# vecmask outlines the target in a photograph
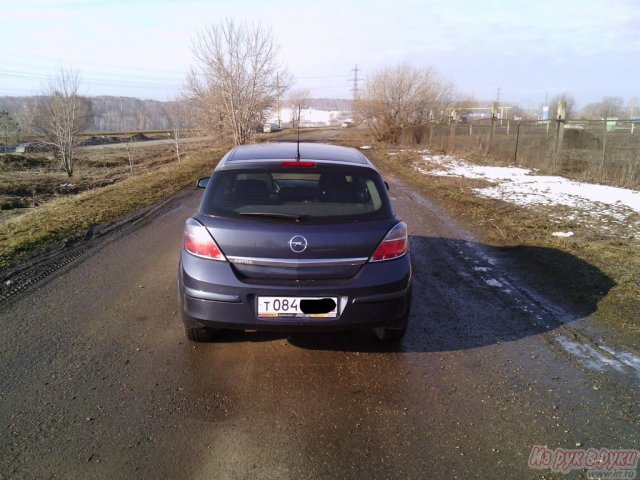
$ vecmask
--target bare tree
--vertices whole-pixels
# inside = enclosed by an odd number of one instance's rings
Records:
[[[193,44],[192,49],[197,61],[197,66],[192,68],[187,79],[187,94],[194,100],[202,114],[202,123],[215,132],[222,134],[232,134],[235,144],[243,144],[249,141],[253,132],[252,127],[261,122],[265,112],[274,105],[276,98],[287,90],[291,82],[291,77],[278,62],[279,47],[274,40],[270,29],[265,29],[259,24],[251,26],[228,19],[211,25],[198,35]]]
[[[564,91],[563,93],[556,95],[550,100],[549,107],[549,119],[557,119],[558,104],[562,101],[566,102],[566,106],[565,111],[566,116],[565,119],[569,119],[573,117],[575,106],[575,98],[570,94]]]
[[[181,161],[180,145],[181,146],[180,140],[185,135],[185,131],[187,127],[188,115],[187,101],[176,99],[167,103],[167,113],[169,118],[172,131],[172,136],[174,141],[174,145],[177,161]]]
[[[291,124],[292,128],[296,128],[299,126],[301,109],[303,108],[308,100],[310,93],[308,89],[297,89],[290,92],[287,98],[287,104],[289,105],[291,116]]]
[[[632,97],[628,99],[626,111],[628,118],[632,118],[640,116],[640,97]]]
[[[131,131],[133,130],[131,123],[131,118],[126,118],[123,122],[124,129],[126,141],[125,142],[127,153],[128,160],[130,168],[130,172],[133,173],[133,166],[134,162],[131,151],[131,147],[132,135]]]
[[[18,141],[19,133],[19,128],[18,124],[10,113],[5,111],[0,111],[0,138],[4,147],[4,152],[6,152],[10,143]]]
[[[445,107],[452,105],[456,101],[453,83],[443,79],[431,68],[419,69],[407,64],[400,65],[379,71],[370,77],[358,101],[358,110],[372,131],[375,139],[380,141],[397,142],[403,127],[425,123],[433,118],[440,118],[443,114]]]
[[[80,82],[78,73],[70,69],[61,68],[55,76],[49,80],[48,85],[44,90],[42,96],[38,97],[34,105],[34,111],[31,119],[35,131],[45,137],[45,142],[53,146],[61,161],[62,167],[70,178],[73,174],[74,162],[74,149],[78,142],[78,136],[90,125],[92,115],[91,102],[79,94]]]
[[[120,97],[114,97],[114,104],[113,109],[108,109],[109,114],[101,117],[117,118],[117,130],[122,130],[125,135],[125,145],[131,174],[133,172],[133,165],[134,163],[131,151],[132,130],[137,130],[136,126],[138,125],[135,121],[132,113],[129,109],[127,99]]]
[[[600,102],[592,103],[585,106],[582,111],[582,115],[584,118],[598,120],[605,119],[611,117],[625,117],[624,102],[623,98],[614,96],[609,96],[607,97],[603,97]]]

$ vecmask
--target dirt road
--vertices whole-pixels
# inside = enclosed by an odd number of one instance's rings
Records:
[[[92,254],[57,271],[49,279],[0,307],[0,432],[0,478],[208,478],[299,478],[549,478],[548,472],[531,470],[527,464],[532,445],[546,445],[550,448],[639,448],[638,372],[629,365],[589,368],[582,357],[571,354],[567,346],[582,341],[571,327],[584,317],[557,309],[526,286],[526,273],[511,270],[508,251],[496,251],[477,243],[427,200],[390,177],[395,209],[409,224],[415,278],[413,307],[408,335],[398,349],[383,348],[369,332],[321,335],[224,334],[216,344],[191,344],[184,339],[177,313],[176,276],[183,222],[197,208],[200,192],[182,196],[130,232],[91,250]]]

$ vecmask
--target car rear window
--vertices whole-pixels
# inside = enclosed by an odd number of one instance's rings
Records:
[[[392,214],[384,185],[378,173],[371,169],[359,168],[330,168],[318,166],[312,169],[300,168],[283,168],[278,166],[271,169],[235,170],[218,171],[214,173],[202,201],[200,211],[205,214],[226,217],[252,217],[279,220],[291,220],[314,223],[349,222],[388,218]]]

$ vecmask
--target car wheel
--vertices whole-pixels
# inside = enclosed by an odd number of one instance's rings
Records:
[[[407,328],[406,326],[400,329],[380,328],[375,328],[374,331],[375,334],[380,341],[387,342],[397,342],[401,340],[404,336],[406,332]]]
[[[207,328],[203,327],[191,328],[185,327],[184,331],[186,336],[188,340],[196,342],[211,342],[214,337],[214,333],[212,329]]]

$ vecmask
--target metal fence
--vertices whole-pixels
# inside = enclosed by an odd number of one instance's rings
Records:
[[[423,146],[432,150],[461,154],[483,154],[503,164],[518,164],[538,169],[544,172],[560,174],[572,178],[631,188],[640,189],[640,120],[627,120],[611,119],[599,121],[516,121],[493,118],[461,123],[440,124],[436,123],[402,129],[401,140],[403,144]]]

